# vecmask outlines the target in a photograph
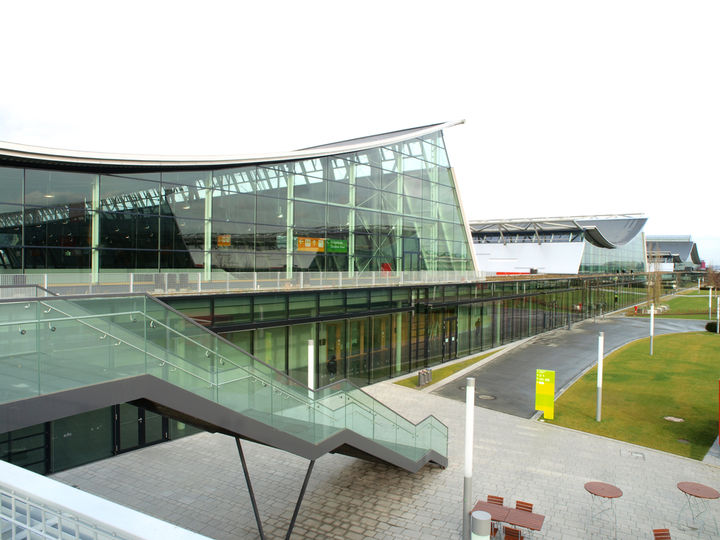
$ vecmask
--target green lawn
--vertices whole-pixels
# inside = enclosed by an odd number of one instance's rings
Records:
[[[649,338],[635,342],[605,357],[604,365],[602,422],[596,422],[596,367],[589,372],[555,402],[555,419],[547,422],[701,460],[718,434],[718,380],[720,376],[720,336],[706,332],[656,336],[654,343],[654,356],[649,356]],[[684,422],[665,421],[666,416],[682,418]]]
[[[473,357],[464,361],[453,364],[448,366],[432,368],[432,380],[431,384],[435,383],[454,374],[471,365],[478,362],[483,359],[499,351],[492,351],[494,352],[487,353]],[[427,387],[428,385],[421,387],[417,385],[417,375],[397,381],[395,384],[401,385],[409,388],[418,389]]]
[[[679,295],[662,302],[669,307],[669,310],[660,314],[656,313],[656,317],[667,318],[699,319],[704,320],[708,320],[708,297],[706,293],[704,296],[698,295]],[[716,316],[716,298],[713,294],[712,307],[712,319],[714,320]],[[641,317],[649,317],[649,315],[639,313],[634,315],[634,308],[627,312],[629,315]]]

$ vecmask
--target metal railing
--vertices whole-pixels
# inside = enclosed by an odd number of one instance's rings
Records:
[[[171,538],[175,539],[200,540],[206,537],[82,491],[0,460],[0,539],[68,539],[99,540]]]
[[[27,288],[38,286],[58,294],[68,295],[83,294],[124,293],[178,294],[265,291],[335,288],[376,287],[452,283],[471,283],[485,280],[485,273],[472,271],[409,271],[405,272],[293,272],[212,272],[209,276],[202,272],[127,273],[102,273],[94,277],[89,273],[0,274],[0,298],[2,293],[2,287]]]

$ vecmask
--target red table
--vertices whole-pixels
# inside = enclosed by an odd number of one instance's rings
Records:
[[[514,526],[538,531],[541,530],[544,522],[545,516],[540,514],[521,510],[487,502],[488,501],[478,501],[473,508],[472,511],[480,510],[489,513],[492,521],[503,522]]]
[[[614,537],[617,538],[617,518],[614,506],[614,500],[622,496],[622,490],[613,485],[602,482],[589,482],[584,485],[585,490],[591,495],[592,499],[591,519],[595,519],[601,514],[608,511],[612,512],[614,520]],[[598,508],[596,512],[596,505]]]
[[[677,485],[678,489],[683,492],[686,498],[686,503],[681,509],[678,515],[678,521],[682,526],[682,513],[688,510],[692,518],[692,522],[685,520],[685,525],[692,529],[696,529],[700,531],[704,531],[705,525],[704,515],[708,510],[707,501],[720,498],[720,492],[711,487],[694,482],[679,482]],[[715,518],[713,517],[716,534],[718,533],[718,527]]]
[[[478,501],[471,511],[479,511],[477,510],[488,512],[491,516],[491,521],[504,521],[507,514],[512,509],[501,505],[490,503],[486,501]]]
[[[540,531],[544,522],[545,516],[535,513],[517,509],[510,508],[504,520],[504,521],[512,525],[523,528]]]

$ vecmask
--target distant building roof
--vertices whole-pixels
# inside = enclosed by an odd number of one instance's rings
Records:
[[[694,264],[701,264],[701,260],[699,256],[696,243],[692,240],[691,236],[675,235],[666,235],[662,236],[646,236],[646,244],[649,257],[653,257],[672,258],[674,262],[686,262],[689,260]]]
[[[636,236],[642,229],[647,221],[647,217],[641,214],[621,214],[614,215],[573,216],[563,217],[510,219],[470,221],[471,232],[476,235],[487,234],[496,234],[500,236],[522,233],[535,234],[540,244],[540,234],[568,232],[582,232],[587,240],[592,244],[600,247],[612,249],[626,244]]]

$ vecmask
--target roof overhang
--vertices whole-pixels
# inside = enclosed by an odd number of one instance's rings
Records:
[[[66,169],[124,170],[133,169],[140,170],[157,169],[162,170],[210,168],[303,160],[358,151],[394,144],[442,130],[463,123],[459,121],[433,124],[344,141],[283,153],[244,155],[188,156],[122,154],[76,151],[47,148],[4,142],[0,142],[0,162],[13,163],[17,166],[30,165],[53,167],[60,167]]]
[[[542,234],[566,232],[582,232],[590,243],[599,247],[611,249],[627,244],[642,230],[648,218],[641,214],[613,214],[609,215],[581,216],[546,218],[515,219],[470,221],[470,228],[473,233],[496,233],[500,235],[531,231],[538,235]]]

